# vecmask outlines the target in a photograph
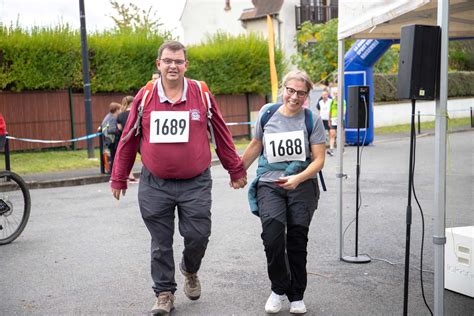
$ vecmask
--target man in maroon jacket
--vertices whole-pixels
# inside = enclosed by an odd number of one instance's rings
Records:
[[[185,278],[184,292],[189,299],[196,300],[200,297],[201,287],[197,274],[206,249],[211,231],[211,191],[212,183],[210,171],[211,154],[208,136],[208,120],[205,106],[197,83],[184,77],[188,64],[186,48],[180,43],[175,41],[167,41],[159,48],[156,64],[161,76],[156,83],[149,104],[144,106],[141,122],[141,131],[138,137],[132,129],[137,119],[137,109],[147,89],[142,88],[136,96],[116,154],[111,180],[112,194],[117,199],[126,192],[128,176],[133,166],[136,153],[140,150],[143,167],[139,186],[138,197],[140,209],[145,224],[151,235],[151,273],[157,300],[151,312],[155,314],[164,315],[174,308],[174,295],[176,284],[174,275],[175,269],[173,255],[174,213],[177,206],[179,221],[179,230],[184,239],[183,256],[179,267]],[[211,94],[211,122],[215,138],[217,154],[225,169],[229,172],[233,189],[242,188],[246,185],[246,172],[233,144],[231,134],[227,128],[213,96]]]

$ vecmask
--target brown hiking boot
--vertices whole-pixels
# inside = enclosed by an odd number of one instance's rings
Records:
[[[200,298],[201,292],[201,287],[199,279],[197,275],[197,273],[189,273],[184,271],[181,265],[180,266],[180,270],[182,274],[183,274],[185,278],[184,291],[185,295],[191,300],[197,300]]]
[[[151,311],[152,315],[169,315],[170,311],[175,308],[174,307],[174,302],[175,298],[173,294],[170,292],[161,292],[157,298],[157,299]]]

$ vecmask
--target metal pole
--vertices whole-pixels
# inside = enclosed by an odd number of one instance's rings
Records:
[[[406,235],[405,258],[404,288],[403,315],[406,316],[408,311],[408,302],[409,280],[409,273],[410,251],[411,232],[412,216],[412,209],[411,202],[413,182],[413,164],[415,152],[414,151],[415,127],[415,104],[416,100],[412,99],[411,123],[410,128],[410,148],[409,155],[408,198],[406,213]]]
[[[472,129],[474,126],[473,113],[473,109],[471,106],[470,110],[470,114],[471,126]]]
[[[416,112],[418,113],[417,117],[418,123],[418,134],[422,133],[421,132],[421,128],[420,115],[420,111]]]
[[[247,122],[250,122],[251,120],[251,113],[250,98],[250,94],[248,93],[244,94],[246,95],[247,115]],[[251,140],[252,138],[252,125],[249,124],[248,127],[248,139]]]
[[[336,184],[337,192],[337,227],[338,237],[339,259],[342,260],[344,243],[343,236],[343,197],[342,193],[343,187],[343,148],[344,144],[343,142],[344,126],[343,127],[344,98],[344,39],[338,41],[338,117],[337,140],[337,157],[336,178],[337,186]]]
[[[434,315],[444,315],[444,250],[444,246],[446,242],[445,232],[446,212],[446,166],[447,144],[447,103],[448,97],[447,93],[448,87],[448,52],[449,30],[449,0],[439,0],[437,16],[438,24],[441,28],[440,77],[440,95],[436,102],[435,144],[435,182],[433,224],[434,264]]]
[[[357,115],[357,152],[356,179],[356,213],[355,226],[356,224],[355,233],[355,256],[357,259],[358,255],[358,240],[359,220],[359,193],[360,171],[360,149],[359,151],[360,146],[359,141],[360,143],[360,132],[359,119],[359,115]],[[367,128],[366,131],[367,133]]]
[[[10,171],[11,171],[10,158],[9,140],[7,137],[5,140],[4,150],[5,158],[5,170]],[[8,136],[8,135],[9,134],[5,135]]]
[[[71,139],[73,139],[75,138],[74,113],[72,98],[72,88],[68,88],[69,106],[70,113],[71,129]],[[76,150],[76,142],[72,142],[72,144],[71,146],[72,150]]]
[[[100,164],[100,170],[101,174],[105,174],[105,170],[104,157],[103,153],[104,153],[103,139],[103,135],[99,135],[99,152],[100,158],[99,156]],[[102,133],[102,129],[100,125],[98,131]]]
[[[93,132],[92,122],[91,99],[90,77],[89,74],[89,61],[87,39],[84,0],[79,0],[80,12],[81,36],[81,46],[83,69],[84,91],[85,112],[86,126],[86,134],[90,136]],[[87,139],[88,158],[95,158],[93,143],[93,138]]]

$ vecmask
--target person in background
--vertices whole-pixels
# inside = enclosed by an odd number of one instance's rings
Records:
[[[0,115],[0,150],[3,150],[5,145],[6,139],[7,134],[6,123],[2,114],[1,112]]]
[[[121,104],[115,102],[111,102],[109,106],[109,112],[104,118],[101,124],[101,128],[103,135],[104,144],[108,149],[110,154],[109,163],[109,171],[111,174],[117,148],[118,136],[119,132],[117,126],[117,118],[121,108]]]
[[[330,128],[329,127],[329,116],[331,105],[333,101],[333,99],[329,97],[329,92],[327,88],[325,88],[322,93],[321,97],[318,102],[317,107],[319,111],[325,130],[329,133]],[[332,156],[333,152],[328,150],[328,154]]]
[[[338,100],[337,102],[338,91],[336,87],[331,89],[331,93],[332,91],[333,100],[330,105],[329,116],[329,148],[327,152],[330,156],[333,156],[335,147],[337,131],[338,121]],[[346,103],[344,99],[343,105],[344,103],[344,107],[346,110]]]
[[[123,130],[126,125],[130,113],[130,109],[133,102],[133,96],[127,96],[122,99],[122,104],[120,113],[118,114],[117,121],[117,127],[119,132],[117,138],[120,139],[122,135]],[[134,183],[138,182],[134,175],[132,170],[129,175],[129,176],[128,180],[132,183]]]
[[[152,75],[152,80],[156,80],[160,78],[160,73],[157,71],[155,71]]]
[[[282,86],[283,104],[272,104],[263,106],[259,113],[256,125],[255,136],[244,152],[242,159],[246,170],[258,158],[257,177],[249,188],[249,200],[252,212],[260,217],[262,228],[261,238],[263,242],[267,260],[268,275],[271,283],[271,293],[265,305],[265,313],[278,313],[282,307],[282,301],[285,295],[290,302],[290,313],[301,314],[307,311],[303,299],[307,283],[307,273],[306,269],[308,234],[312,217],[318,205],[319,193],[317,174],[324,166],[325,156],[325,133],[320,116],[302,107],[313,84],[305,72],[296,70],[288,73],[283,79]],[[311,117],[311,132],[307,126],[307,117]],[[269,119],[268,113],[278,107]]]
[[[161,75],[151,91],[149,102],[143,109],[142,121],[138,121],[137,108],[149,87],[142,88],[135,97],[118,149],[116,159],[111,178],[111,192],[117,200],[127,191],[127,180],[139,149],[143,165],[138,190],[138,201],[142,217],[151,237],[151,273],[156,301],[150,313],[167,316],[174,307],[176,286],[173,241],[175,222],[175,209],[177,209],[179,233],[184,237],[184,247],[179,268],[185,279],[184,292],[189,299],[196,300],[201,297],[201,285],[198,274],[207,246],[211,232],[211,200],[212,181],[210,168],[211,154],[208,136],[208,125],[210,121],[216,144],[216,152],[223,166],[228,171],[233,189],[243,188],[246,184],[246,171],[233,143],[231,133],[227,127],[213,95],[209,94],[212,118],[208,118],[206,105],[201,95],[199,83],[184,76],[188,66],[187,51],[184,45],[176,41],[165,41],[158,50],[156,65]],[[140,134],[131,126],[140,125]]]

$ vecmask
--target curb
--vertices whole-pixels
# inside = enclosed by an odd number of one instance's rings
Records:
[[[61,187],[75,186],[93,184],[108,182],[110,178],[110,174],[100,174],[92,176],[87,176],[64,179],[37,181],[35,180],[25,181],[27,185],[30,190],[35,189],[41,189]],[[16,186],[10,184],[4,183],[6,184],[0,184],[0,192],[10,190],[14,190]],[[217,159],[213,159],[210,165],[215,166],[220,164],[220,161]],[[139,179],[140,174],[139,172],[134,174]]]

